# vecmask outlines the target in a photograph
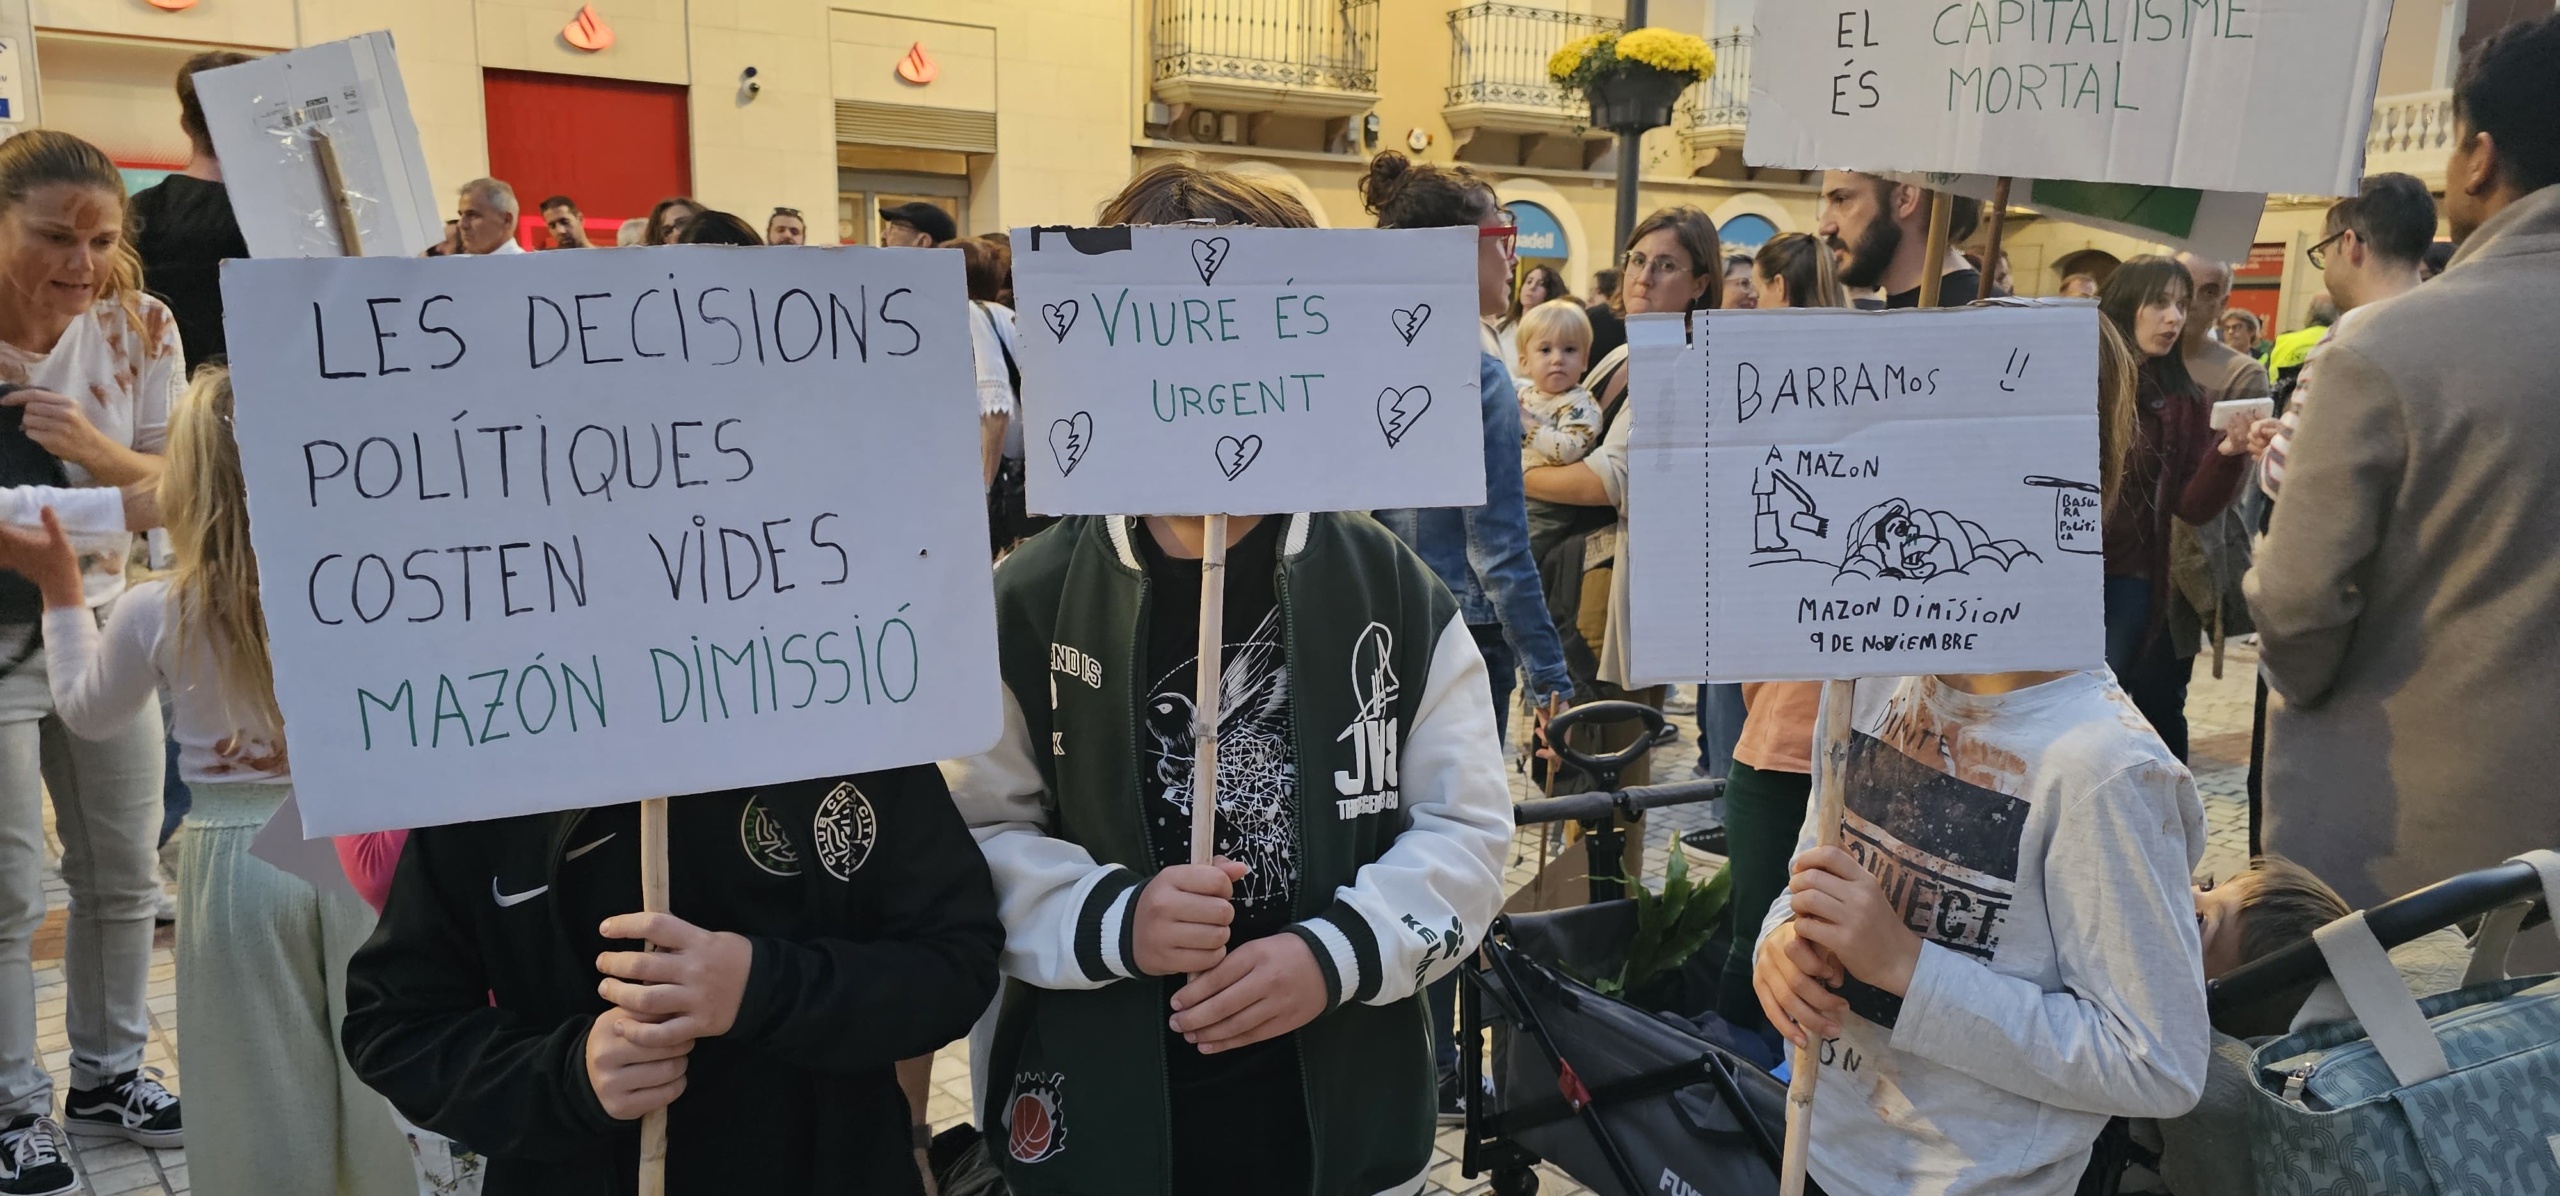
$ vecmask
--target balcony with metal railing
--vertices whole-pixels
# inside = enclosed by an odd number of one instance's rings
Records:
[[[1716,64],[1714,74],[1684,96],[1677,128],[1690,151],[1693,167],[1703,171],[1731,153],[1731,162],[1737,165],[1748,118],[1753,34],[1737,30],[1710,38]]]
[[[2414,175],[2435,189],[2445,185],[2446,162],[2454,140],[2451,90],[2439,90],[2377,97],[2369,126],[2365,164],[2366,173],[2400,172]]]
[[[1347,118],[1377,104],[1378,0],[1153,0],[1152,85],[1156,97],[1168,103],[1221,111]]]
[[[1623,25],[1618,19],[1511,3],[1483,2],[1457,8],[1447,17],[1452,37],[1451,75],[1444,102],[1444,119],[1463,142],[1479,130],[1531,135],[1610,136],[1606,130],[1590,128],[1590,106],[1583,93],[1551,82],[1547,72],[1548,59],[1567,42],[1586,35],[1618,31]]]

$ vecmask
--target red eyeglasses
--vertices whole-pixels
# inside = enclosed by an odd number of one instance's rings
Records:
[[[1498,249],[1506,257],[1516,257],[1518,227],[1512,224],[1490,226],[1479,226],[1479,238],[1499,240]]]

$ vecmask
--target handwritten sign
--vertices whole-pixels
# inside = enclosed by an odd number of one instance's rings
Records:
[[[1023,322],[1020,342],[1030,507],[1042,513],[1239,514],[1481,504],[1484,490],[1474,229],[1314,230],[1184,226],[1014,230],[1015,282]]]
[[[343,40],[280,53],[195,75],[196,87],[244,238],[255,257],[337,256],[343,251],[318,140],[324,136],[365,256],[414,257],[441,238],[444,209],[431,186],[390,33],[378,31]]]
[[[1760,6],[1745,157],[1754,166],[1963,173],[2171,186],[2216,191],[2353,195],[2359,178],[2390,1],[2374,0],[1871,0],[1859,4],[1785,3]]]
[[[1677,316],[1630,320],[1634,413],[1629,465],[1630,656],[1637,683],[1833,679],[1925,673],[2097,667],[2103,658],[2096,396],[2097,312],[2087,305],[1874,313],[1807,309],[1698,313],[1692,336]]]
[[[978,752],[998,735],[999,705],[969,337],[959,254],[905,250],[673,248],[479,258],[251,260],[224,269],[242,451],[275,674],[306,831],[316,834],[447,823],[904,765]]]

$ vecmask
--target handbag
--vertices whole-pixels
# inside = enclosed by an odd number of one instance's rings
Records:
[[[1027,510],[1027,471],[1023,459],[1007,457],[999,461],[995,478],[987,493],[987,501],[992,553],[1000,555],[1057,521],[1053,516],[1032,516]],[[991,315],[981,307],[979,313],[996,333],[995,340],[1006,366],[1009,390],[1016,396],[1014,419],[1020,419],[1019,397],[1021,389],[1021,375],[1016,361]]]
[[[2506,950],[2526,909],[2511,905],[2484,918],[2463,988],[2415,1000],[2361,912],[2332,923],[2313,936],[2352,1019],[2317,1025],[2259,1047],[2252,1053],[2249,1114],[2260,1192],[2276,1196],[2363,1192],[2413,1196],[2498,1193],[2502,1196],[2560,1196],[2560,976],[2503,978]],[[2538,871],[2547,902],[2560,893],[2560,852],[2541,850],[2514,858]]]

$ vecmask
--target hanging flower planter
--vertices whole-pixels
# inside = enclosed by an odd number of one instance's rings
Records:
[[[1714,72],[1714,54],[1706,42],[1696,36],[1655,28],[1643,28],[1625,33],[1601,33],[1575,39],[1559,49],[1549,60],[1549,75],[1557,83],[1584,91],[1591,105],[1593,126],[1631,135],[1670,124],[1679,94]]]

